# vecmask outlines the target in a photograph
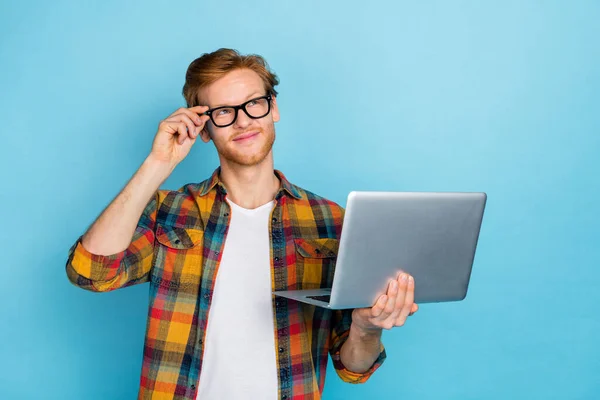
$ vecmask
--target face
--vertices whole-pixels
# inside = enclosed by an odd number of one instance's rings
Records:
[[[222,163],[227,162],[234,165],[251,166],[259,164],[271,155],[271,151],[275,138],[274,122],[280,121],[276,100],[273,96],[271,107],[271,112],[261,119],[252,119],[242,110],[238,110],[237,119],[233,124],[224,128],[217,127],[209,120],[201,134],[202,140],[206,142],[213,140],[219,154]],[[254,71],[247,69],[240,69],[229,73],[200,91],[199,96],[202,105],[208,105],[211,109],[222,106],[236,106],[254,98],[266,95],[263,81]]]

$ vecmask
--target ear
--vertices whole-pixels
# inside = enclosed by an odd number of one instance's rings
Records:
[[[277,104],[277,101],[275,96],[272,96],[272,100],[271,101],[272,103],[271,108],[272,118],[274,122],[278,122],[280,120],[280,116]]]
[[[211,139],[211,137],[208,126],[209,122],[210,121],[207,121],[199,135],[203,142],[208,143]]]

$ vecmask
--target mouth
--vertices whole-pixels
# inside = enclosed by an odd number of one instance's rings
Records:
[[[252,131],[254,132],[250,132],[244,133],[234,138],[233,141],[239,142],[242,141],[248,140],[258,135],[260,133],[257,131]]]

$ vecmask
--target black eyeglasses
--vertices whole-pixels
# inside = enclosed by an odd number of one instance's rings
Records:
[[[239,109],[243,110],[248,117],[255,119],[259,119],[264,117],[269,114],[271,107],[272,94],[267,94],[267,95],[251,99],[241,105],[235,106],[225,106],[213,108],[208,110],[200,115],[208,115],[215,126],[220,127],[226,127],[231,125],[236,121]]]

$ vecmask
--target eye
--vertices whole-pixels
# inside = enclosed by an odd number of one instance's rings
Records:
[[[254,106],[258,104],[258,101],[256,100],[251,100],[248,104],[248,106]]]
[[[229,109],[221,109],[217,111],[217,116],[222,116],[227,115],[231,113],[231,110]]]

